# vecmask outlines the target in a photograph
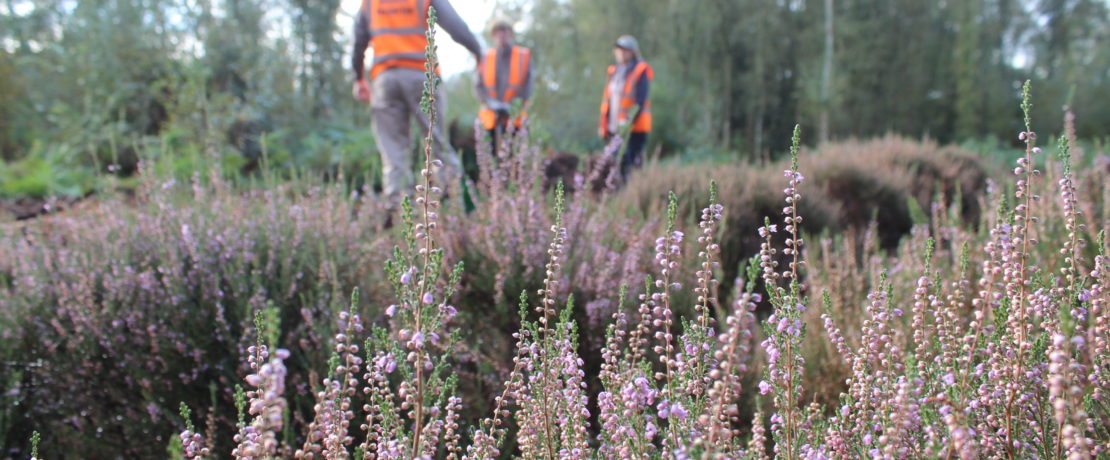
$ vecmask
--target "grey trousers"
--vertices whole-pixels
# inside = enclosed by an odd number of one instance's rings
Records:
[[[383,164],[383,190],[391,202],[391,206],[399,205],[401,197],[413,193],[413,171],[414,155],[423,168],[423,145],[415,153],[410,123],[414,118],[418,123],[420,139],[426,136],[429,128],[428,117],[419,109],[425,80],[423,71],[406,68],[391,68],[380,73],[372,82],[372,129]],[[461,198],[459,187],[461,176],[461,163],[444,135],[445,100],[442,88],[437,95],[437,122],[434,130],[433,155],[442,161],[443,167],[435,171],[436,185],[449,193],[453,199]]]

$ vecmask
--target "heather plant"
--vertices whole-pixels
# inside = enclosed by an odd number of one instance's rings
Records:
[[[179,434],[180,447],[171,443],[172,452],[184,458],[189,459],[202,458],[210,454],[210,449],[204,445],[204,439],[203,435],[197,432],[192,420],[192,412],[188,405],[182,402],[179,407],[179,414],[185,422],[186,429]]]
[[[37,431],[33,431],[31,439],[31,460],[38,460],[40,459],[38,451],[39,444],[41,440],[41,434]]]
[[[1048,233],[1037,215],[1043,208],[1041,172],[1035,164],[1041,152],[1029,121],[1028,84],[1025,89],[1026,128],[1019,136],[1027,148],[1014,170],[1018,180],[1012,196],[1016,206],[1001,205],[1000,216],[979,235],[966,232],[935,232],[940,240],[911,238],[923,257],[911,258],[899,276],[883,274],[868,295],[861,321],[852,327],[859,339],[848,341],[828,312],[823,316],[829,338],[850,369],[839,411],[831,419],[824,439],[834,455],[923,456],[1089,458],[1106,449],[1105,428],[1088,420],[1092,412],[1106,418],[1102,384],[1089,378],[1103,366],[1103,357],[1079,351],[1104,333],[1088,333],[1086,327],[1101,323],[1089,311],[1102,302],[1087,295],[1100,275],[1100,254],[1084,268],[1084,229],[1074,205],[1066,138],[1058,144],[1063,173],[1057,183],[1063,211],[1050,217],[1061,220],[1067,233]],[[1054,251],[1062,256],[1059,263],[1032,248],[1049,237]],[[977,279],[971,261],[975,247],[984,252]],[[851,324],[853,313],[830,308]],[[922,226],[914,235],[928,235],[930,229]],[[823,279],[814,282],[835,289]]]
[[[904,235],[911,232],[914,220],[908,203],[915,202],[926,210],[960,208],[959,222],[975,223],[982,213],[981,196],[988,182],[983,179],[992,171],[971,152],[951,147],[940,147],[930,142],[916,142],[891,136],[880,139],[824,144],[809,152],[798,151],[801,168],[811,171],[801,190],[809,197],[799,204],[799,211],[808,217],[808,232],[830,238],[847,238],[859,244],[872,222],[878,225],[869,235],[877,238],[882,249],[893,250]],[[710,176],[718,181],[722,203],[730,209],[720,239],[724,272],[723,283],[727,289],[745,259],[759,253],[764,238],[749,229],[766,216],[779,215],[781,211],[781,188],[772,172],[790,167],[789,160],[766,165],[720,164],[659,165],[647,168],[633,178],[612,201],[617,208],[631,210],[630,214],[642,220],[650,220],[667,202],[667,189],[679,195],[679,217],[692,224],[697,218],[699,192]]]
[[[562,184],[554,189],[551,215],[538,176],[540,160],[524,134],[481,156],[480,207],[471,217],[448,214],[427,137],[420,182],[403,208],[394,247],[376,233],[373,204],[337,188],[248,192],[249,204],[218,180],[194,182],[192,199],[207,206],[183,207],[148,177],[149,212],[96,208],[100,220],[56,219],[1,242],[17,256],[0,260],[0,287],[6,356],[44,356],[50,369],[40,387],[24,387],[30,419],[47,424],[61,453],[88,442],[90,455],[153,455],[152,447],[136,445],[175,423],[177,452],[190,459],[231,454],[238,458],[765,458],[770,454],[787,458],[1095,458],[1110,448],[1106,394],[1110,365],[1110,267],[1105,238],[1105,214],[1089,213],[1084,185],[1105,182],[1106,172],[1075,166],[1069,135],[1057,143],[1059,167],[1037,145],[1025,86],[1024,154],[1014,167],[1014,182],[988,185],[978,218],[966,212],[964,185],[934,188],[899,245],[881,244],[878,221],[839,236],[803,234],[842,210],[809,187],[826,171],[809,174],[797,127],[783,178],[759,178],[759,205],[732,202],[737,186],[695,177],[710,195],[638,194],[649,221],[629,228],[607,199],[570,201]],[[495,326],[514,330],[504,361],[481,347],[498,330],[486,321],[508,292],[520,292],[518,315]],[[430,33],[424,107],[434,124],[437,87],[434,37]],[[199,385],[214,381],[219,402],[207,404],[203,435],[187,407],[202,407]],[[736,233],[755,240],[757,256],[743,269],[728,244]],[[246,386],[235,391],[237,423],[227,414],[231,389],[241,377]],[[178,419],[161,408],[183,401]],[[97,441],[98,429],[121,432]]]
[[[273,305],[280,328],[271,329],[298,355],[290,373],[289,388],[293,394],[308,395],[306,363],[326,361],[318,346],[331,332],[332,304],[355,286],[369,287],[381,278],[368,267],[384,256],[378,204],[368,197],[351,194],[344,186],[290,182],[261,189],[235,189],[216,174],[182,184],[158,179],[144,165],[136,197],[106,195],[85,206],[83,210],[19,224],[0,230],[0,327],[5,399],[14,401],[4,411],[13,421],[5,445],[27,436],[26,426],[38,426],[51,435],[50,452],[86,451],[91,456],[162,454],[179,400],[203,409],[202,419],[217,411],[218,424],[230,427],[231,394],[241,357],[252,340],[248,332],[254,313]],[[210,405],[209,384],[217,385],[219,406]],[[222,447],[230,444],[230,434],[216,441]],[[293,407],[294,420],[307,408]]]

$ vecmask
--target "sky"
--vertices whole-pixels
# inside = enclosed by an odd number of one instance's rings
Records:
[[[440,66],[444,77],[471,71],[475,68],[476,64],[468,51],[456,43],[443,31],[439,30],[436,35],[439,51]],[[487,38],[482,35],[485,25],[495,8],[496,0],[455,0],[451,2],[456,11],[479,38],[483,45],[487,45]],[[340,29],[349,43],[353,19],[363,0],[342,0],[340,12],[337,16]],[[367,63],[371,59],[368,50]]]

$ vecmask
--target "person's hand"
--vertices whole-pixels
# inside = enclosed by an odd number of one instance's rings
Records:
[[[358,101],[366,103],[370,102],[371,98],[371,93],[368,81],[364,78],[355,81],[352,90],[353,95]]]

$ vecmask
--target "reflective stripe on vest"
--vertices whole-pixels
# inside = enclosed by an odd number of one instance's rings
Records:
[[[486,89],[488,97],[505,102],[510,102],[522,92],[525,85],[531,61],[529,49],[521,46],[512,46],[509,62],[509,73],[503,95],[498,92],[496,86],[498,51],[495,47],[487,51],[484,57],[480,72],[483,85]],[[479,118],[484,129],[489,130],[493,129],[496,124],[496,113],[483,105],[479,112]],[[514,120],[514,125],[519,128],[522,124],[526,114],[523,110],[521,114]]]
[[[371,39],[370,45],[375,51],[370,75],[372,79],[388,68],[399,67],[423,70],[425,62],[425,51],[427,40],[425,35],[427,15],[430,0],[363,0],[363,10],[369,19]]]
[[[617,116],[619,122],[623,123],[627,121],[631,110],[635,105],[635,89],[641,78],[645,76],[649,82],[653,80],[653,70],[646,62],[641,59],[626,76],[623,87]],[[612,79],[617,70],[616,66],[610,65],[607,72],[608,76],[603,94],[600,112],[599,134],[604,135],[608,132],[608,121],[610,106],[609,102],[610,94],[608,82]],[[632,126],[632,132],[650,132],[652,125],[652,116],[650,108],[650,98],[648,98],[640,109],[639,113]]]

